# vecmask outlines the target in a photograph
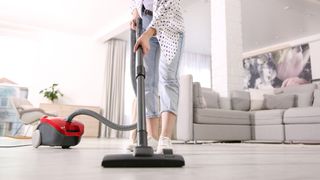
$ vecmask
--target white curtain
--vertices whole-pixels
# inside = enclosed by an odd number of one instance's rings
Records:
[[[107,53],[106,56],[105,79],[105,100],[104,104],[105,114],[104,112],[105,117],[115,123],[119,124],[123,124],[124,116],[124,89],[125,81],[126,47],[126,42],[121,40],[112,39],[106,42]],[[115,130],[105,127],[104,137],[123,137],[123,132]]]
[[[180,63],[179,72],[180,77],[182,75],[191,74],[193,77],[193,81],[196,82],[200,82],[201,86],[204,87],[210,88],[212,87],[212,83],[211,76],[212,76],[211,69],[211,56],[202,54],[188,52],[183,52],[182,56]]]

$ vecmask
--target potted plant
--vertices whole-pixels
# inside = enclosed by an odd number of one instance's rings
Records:
[[[51,85],[51,86],[40,91],[39,93],[43,95],[43,97],[44,97],[51,101],[52,103],[60,97],[58,96],[62,97],[63,95],[57,88],[58,84],[55,83]]]

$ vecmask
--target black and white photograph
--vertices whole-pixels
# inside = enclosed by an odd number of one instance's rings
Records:
[[[252,57],[246,58],[243,61],[243,66],[245,70],[246,76],[245,74],[244,87],[247,89],[251,88],[256,89],[274,88],[291,86],[293,85],[306,84],[311,82],[312,78],[311,70],[311,66],[310,49],[308,44],[305,44],[297,46],[288,48],[275,51]]]

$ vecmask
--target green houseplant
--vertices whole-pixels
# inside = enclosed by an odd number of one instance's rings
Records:
[[[63,95],[64,94],[60,92],[57,88],[58,84],[55,83],[51,85],[51,86],[40,91],[39,93],[43,95],[43,97],[44,97],[51,101],[52,103],[60,97],[58,96],[62,97]]]

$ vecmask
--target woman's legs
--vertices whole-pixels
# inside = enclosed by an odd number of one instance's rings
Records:
[[[167,137],[171,139],[172,137],[173,129],[175,125],[176,117],[176,115],[170,112],[163,112],[161,115],[161,120],[162,118],[161,125],[161,135],[159,136],[166,137]]]
[[[150,50],[148,54],[144,56],[144,63],[146,72],[145,83],[145,93],[146,103],[145,101],[146,107],[146,114],[147,120],[146,118],[147,129],[148,135],[152,137],[157,140],[159,139],[159,124],[160,124],[159,105],[158,84],[159,78],[159,69],[159,57],[160,49],[159,44],[156,38],[154,36],[150,41]]]
[[[152,37],[150,40],[150,49],[148,54],[144,55],[144,59],[145,73],[146,74],[145,81],[145,94],[146,116],[146,121],[148,136],[154,138],[152,139],[159,140],[159,127],[160,123],[159,106],[158,81],[159,83],[159,64],[160,50],[160,46],[158,41],[156,37]],[[152,19],[152,16],[145,15],[143,18],[143,32],[147,28],[150,23]]]
[[[156,140],[160,139],[159,138],[159,132],[160,122],[160,118],[156,117],[157,118],[147,118],[146,125],[147,123],[147,128],[148,136],[150,136]]]
[[[183,39],[183,34],[181,34],[179,42],[179,48],[176,54],[174,59],[168,64],[166,57],[161,56],[159,63],[159,89],[160,95],[161,115],[162,127],[157,150],[157,153],[162,153],[163,149],[172,149],[171,141],[173,130],[176,120],[176,115],[178,110],[179,92],[178,72],[181,55],[181,51]]]

